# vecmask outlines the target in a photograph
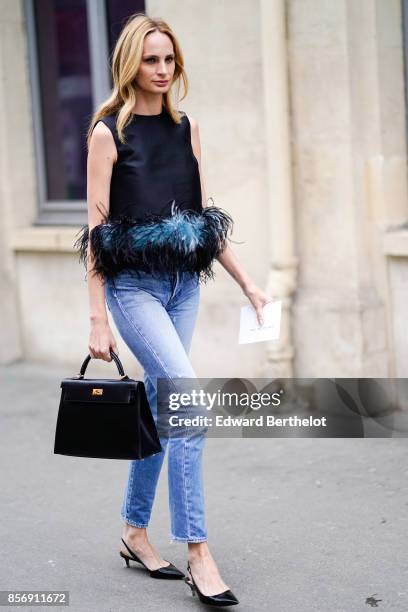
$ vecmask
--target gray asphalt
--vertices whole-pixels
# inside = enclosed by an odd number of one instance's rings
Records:
[[[207,439],[204,466],[209,544],[224,579],[239,599],[238,612],[266,610],[280,612],[363,612],[375,607],[380,610],[406,612],[408,608],[408,468],[406,439]],[[65,369],[37,364],[20,363],[1,368],[1,538],[0,589],[5,590],[67,590],[70,594],[70,610],[81,612],[181,611],[205,609],[183,581],[155,581],[140,567],[126,568],[118,553],[122,528],[120,510],[129,462],[68,457],[52,454],[61,379],[73,374]],[[167,462],[164,462],[148,534],[162,556],[186,571],[186,543],[171,543],[167,496]],[[52,608],[27,606],[0,609],[40,610]]]

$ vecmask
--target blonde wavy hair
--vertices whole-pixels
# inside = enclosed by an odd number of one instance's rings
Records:
[[[131,15],[126,22],[115,45],[112,57],[112,69],[113,87],[112,92],[108,99],[101,103],[92,117],[87,134],[87,146],[89,150],[91,135],[95,124],[105,116],[114,113],[118,113],[116,124],[118,136],[121,142],[125,142],[123,130],[131,116],[137,97],[134,85],[142,58],[144,39],[147,34],[154,31],[159,31],[168,35],[172,41],[175,57],[175,68],[172,85],[177,84],[177,104],[186,97],[188,90],[188,81],[184,66],[184,60],[179,42],[169,25],[162,18],[152,18],[143,13],[138,12]],[[172,102],[171,87],[163,96],[165,108],[176,123],[182,122],[178,111]],[[179,98],[181,80],[183,84],[183,96]]]

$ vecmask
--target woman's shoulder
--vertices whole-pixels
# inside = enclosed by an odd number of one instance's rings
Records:
[[[188,114],[183,111],[181,111],[183,114],[182,119],[182,123],[186,124],[185,125],[186,132],[190,133],[190,136],[194,136],[198,131],[198,124],[194,117],[189,113]]]
[[[119,149],[120,143],[117,132],[116,125],[116,116],[114,113],[108,114],[98,118],[94,124],[92,132],[92,137],[100,146],[112,147],[112,138],[115,147],[116,155]]]
[[[178,110],[179,113],[182,118],[185,117],[185,121],[186,119],[190,124],[191,127],[194,128],[197,126],[197,122],[193,116],[189,113],[188,114],[184,111],[182,110]]]
[[[102,116],[97,120],[106,124],[110,129],[114,129],[116,126],[117,114],[115,113],[111,113]]]

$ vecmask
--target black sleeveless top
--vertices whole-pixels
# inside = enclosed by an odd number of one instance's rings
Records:
[[[113,165],[110,192],[110,209],[112,219],[124,214],[134,219],[143,219],[146,213],[166,215],[171,214],[171,205],[174,200],[177,207],[182,210],[188,209],[202,212],[202,197],[198,162],[192,149],[190,123],[186,114],[182,113],[180,125],[175,123],[164,107],[160,115],[143,115],[133,114],[130,122],[124,129],[125,145],[119,140],[116,129],[116,114],[111,114],[99,120],[106,124],[113,134],[118,154],[117,162]]]
[[[233,221],[228,213],[215,205],[203,206],[198,162],[192,150],[190,123],[186,114],[182,113],[180,125],[174,122],[164,106],[160,115],[134,115],[124,129],[125,145],[119,140],[116,128],[116,114],[107,115],[100,119],[112,132],[116,145],[118,156],[112,170],[110,193],[109,212],[97,205],[103,220],[89,231],[88,225],[84,225],[74,245],[79,250],[79,257],[87,269],[89,242],[94,264],[92,270],[101,276],[113,278],[122,270],[143,271],[153,275],[186,271],[196,275],[204,282],[214,277],[213,261],[225,248],[228,232],[232,231]]]

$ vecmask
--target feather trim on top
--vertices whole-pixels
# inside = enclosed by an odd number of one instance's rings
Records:
[[[183,271],[197,274],[199,280],[204,282],[214,278],[213,261],[225,249],[228,232],[232,232],[233,220],[227,212],[216,206],[206,206],[200,211],[175,209],[174,200],[170,216],[164,217],[158,214],[146,214],[140,221],[123,214],[113,219],[110,213],[104,214],[100,224],[92,228],[90,240],[94,266],[92,270],[103,277],[113,277],[122,270],[144,271],[152,274],[171,273]],[[79,260],[87,267],[87,254],[89,239],[89,226],[84,224],[74,245],[79,253]]]

